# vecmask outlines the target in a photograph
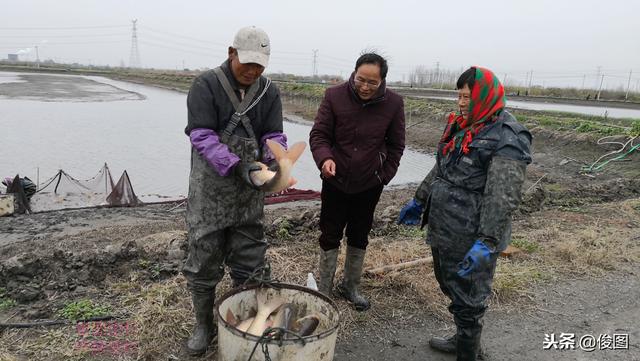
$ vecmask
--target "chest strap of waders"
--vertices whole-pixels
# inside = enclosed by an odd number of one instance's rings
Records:
[[[240,121],[250,137],[255,139],[255,135],[253,129],[247,116],[245,116],[247,112],[257,105],[266,93],[271,84],[271,80],[267,78],[265,86],[263,90],[258,97],[254,100],[254,98],[259,88],[259,79],[250,86],[241,103],[239,101],[226,75],[219,66],[213,70],[232,104],[235,110],[235,112],[224,131],[222,136],[226,139],[232,135]]]

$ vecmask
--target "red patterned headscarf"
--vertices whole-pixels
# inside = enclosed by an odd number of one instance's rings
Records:
[[[460,148],[465,155],[469,152],[469,145],[476,134],[488,123],[495,121],[497,115],[504,109],[506,101],[504,88],[494,73],[488,69],[475,66],[475,82],[471,93],[471,97],[468,110],[468,117],[464,118],[460,113],[451,113],[441,141],[447,143],[443,149],[443,155],[446,155],[451,150]]]

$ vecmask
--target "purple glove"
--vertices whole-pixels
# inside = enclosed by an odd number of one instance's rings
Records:
[[[278,143],[284,147],[284,149],[288,149],[287,146],[287,138],[285,134],[281,132],[273,132],[265,135],[261,138],[260,142],[262,149],[262,159],[263,163],[268,164],[272,162],[275,158],[273,154],[266,144],[266,140],[270,139]]]
[[[231,152],[227,145],[220,142],[219,137],[212,129],[197,128],[190,131],[190,140],[192,145],[196,150],[220,176],[228,176],[233,167],[240,162],[240,158],[238,156]]]

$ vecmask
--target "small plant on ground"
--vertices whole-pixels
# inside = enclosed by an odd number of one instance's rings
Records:
[[[426,229],[422,229],[418,226],[399,226],[398,229],[399,232],[402,236],[410,238],[427,238],[425,237],[426,233]]]
[[[289,231],[292,227],[291,223],[287,220],[283,220],[283,221],[279,223],[277,231],[276,230],[276,235],[278,239],[283,240],[290,239],[291,237],[291,233],[290,235]]]
[[[153,279],[157,279],[160,278],[161,273],[162,269],[160,265],[158,264],[154,264],[151,268],[151,276]]]
[[[13,299],[0,298],[0,311],[3,311],[9,309],[13,307],[17,304],[16,301],[12,300]]]
[[[138,262],[139,267],[146,269],[150,267],[151,266],[151,262],[148,260],[144,259],[140,259]]]
[[[640,136],[640,119],[638,120],[634,120],[633,122],[630,130],[629,133],[631,136]]]
[[[500,301],[512,300],[520,298],[527,295],[530,291],[532,285],[538,282],[548,280],[552,278],[552,274],[550,270],[545,268],[540,264],[533,262],[521,262],[502,259],[497,265],[493,288],[495,295]]]
[[[6,289],[4,288],[0,288],[0,311],[3,311],[9,309],[13,307],[17,304],[15,300],[9,298],[6,293]]]
[[[66,304],[58,313],[59,316],[72,321],[87,319],[100,316],[105,316],[111,312],[109,306],[99,305],[88,299],[82,299],[82,300],[71,302]]]
[[[540,246],[536,243],[535,242],[524,239],[517,238],[513,238],[511,242],[512,245],[528,253],[532,253],[537,252],[540,248]]]

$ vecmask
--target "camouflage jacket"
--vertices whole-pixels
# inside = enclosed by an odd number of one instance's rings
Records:
[[[532,162],[530,151],[532,134],[507,111],[503,111],[496,122],[483,128],[474,138],[470,145],[469,154],[463,154],[457,149],[444,156],[442,154],[443,142],[438,145],[437,160],[436,164],[417,190],[415,197],[419,202],[426,205],[422,225],[428,224],[427,243],[444,250],[466,252],[472,245],[476,239],[483,239],[498,251],[504,250],[510,241],[511,231],[511,213],[519,206],[525,175],[526,165]]]

